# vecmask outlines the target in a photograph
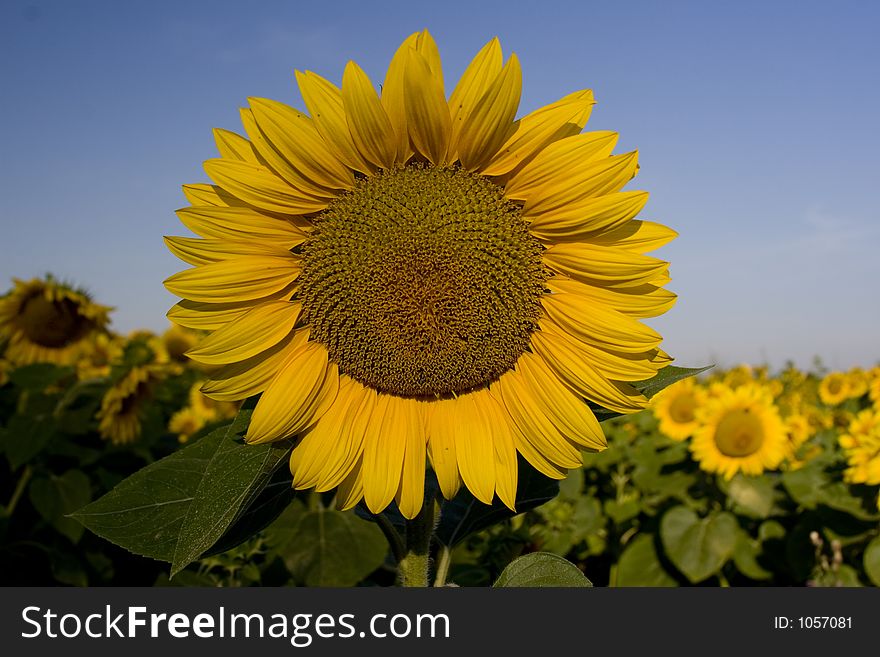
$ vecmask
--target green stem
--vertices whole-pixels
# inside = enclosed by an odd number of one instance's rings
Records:
[[[413,519],[406,522],[405,540],[406,540],[405,554],[399,562],[398,567],[401,585],[407,587],[428,587],[429,556],[430,546],[435,524],[435,509],[436,503],[432,500],[426,500],[419,514]]]
[[[32,467],[28,464],[23,471],[18,481],[12,496],[6,508],[6,516],[11,517],[33,473]]]
[[[451,562],[451,548],[445,545],[441,545],[437,557],[435,580],[433,586],[436,587],[441,587],[445,586]]]
[[[399,563],[405,558],[406,550],[402,538],[388,518],[383,514],[379,514],[374,516],[377,524],[383,533],[386,539],[390,545],[395,562]]]

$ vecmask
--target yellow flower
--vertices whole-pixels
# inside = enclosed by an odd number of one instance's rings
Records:
[[[770,397],[764,388],[754,385],[742,385],[708,401],[698,412],[697,418],[701,425],[691,441],[691,451],[703,470],[718,473],[730,480],[738,471],[748,475],[756,475],[780,465],[788,451],[787,432]]]
[[[753,383],[755,380],[754,372],[751,366],[746,364],[741,364],[731,369],[723,375],[723,382],[730,388],[736,388],[740,386]]]
[[[110,308],[95,304],[85,292],[76,290],[49,277],[42,279],[33,279],[28,282],[13,278],[14,288],[4,297],[0,299],[0,341],[7,340],[5,358],[16,365],[46,362],[66,365],[75,363],[82,348],[94,333],[103,331],[107,324]]]
[[[191,386],[189,393],[189,404],[191,409],[196,413],[208,421],[212,421],[220,419],[227,419],[235,416],[241,403],[236,402],[218,401],[207,396],[201,391],[204,381],[198,381]]]
[[[178,438],[179,442],[184,443],[188,441],[190,437],[207,424],[208,419],[191,407],[185,407],[171,416],[169,423],[168,428],[171,433],[178,434]]]
[[[189,358],[184,354],[198,343],[200,336],[199,332],[180,326],[176,324],[172,324],[161,336],[164,352],[168,354],[169,359],[174,362],[181,363],[189,363]]]
[[[870,370],[868,377],[868,391],[869,397],[876,408],[880,409],[880,367],[875,367]]]
[[[659,422],[659,429],[665,435],[675,440],[683,440],[691,436],[698,426],[696,419],[696,412],[705,399],[705,392],[690,378],[676,383],[664,390],[653,398],[651,404],[654,414]]]
[[[844,452],[849,466],[844,473],[844,478],[848,481],[854,483],[862,483],[870,485],[880,484],[880,412],[870,408],[860,412],[851,420],[846,433],[839,436],[838,441]]]
[[[152,397],[153,389],[156,383],[161,377],[161,371],[155,366],[134,366],[105,393],[97,417],[99,421],[99,432],[102,438],[109,440],[114,444],[124,444],[136,441],[140,435],[141,427],[141,412],[144,406]]]
[[[869,375],[861,368],[856,367],[849,370],[847,374],[847,383],[849,391],[850,398],[860,398],[868,392],[869,384]]]
[[[222,129],[215,132],[221,158],[207,161],[204,168],[214,184],[184,186],[190,205],[177,214],[197,238],[165,238],[171,251],[194,267],[168,278],[166,288],[184,299],[167,314],[178,325],[212,332],[188,356],[213,368],[204,393],[224,402],[261,394],[245,439],[254,444],[301,435],[290,460],[295,488],[335,489],[342,509],[364,500],[371,511],[379,512],[395,499],[403,515],[412,519],[422,506],[426,461],[435,469],[443,495],[451,498],[463,483],[481,502],[515,505],[518,453],[546,476],[558,478],[582,464],[580,449],[603,450],[606,438],[584,399],[624,414],[646,408],[647,400],[629,382],[650,378],[672,359],[659,349],[662,336],[639,321],[670,309],[676,296],[662,288],[669,281],[667,262],[646,255],[674,238],[675,232],[659,224],[634,219],[648,198],[645,192],[621,190],[638,170],[636,152],[612,155],[618,135],[605,131],[581,133],[594,103],[591,91],[574,92],[517,120],[522,74],[515,54],[504,62],[497,38],[479,52],[447,99],[438,49],[427,31],[409,36],[393,57],[379,95],[365,72],[352,61],[345,67],[341,89],[311,71],[296,75],[308,114],[272,100],[252,97],[241,115],[247,138]]]
[[[822,380],[819,386],[819,395],[822,402],[829,406],[833,406],[841,403],[847,399],[850,395],[849,379],[846,374],[839,372],[832,372],[825,376]]]
[[[796,449],[808,440],[813,434],[813,430],[808,419],[804,416],[800,414],[791,414],[784,419],[786,429],[792,448]]]
[[[121,339],[117,336],[106,333],[96,333],[83,348],[77,364],[77,377],[81,380],[105,377],[109,376],[111,372],[111,365],[121,360],[123,352],[123,344]]]

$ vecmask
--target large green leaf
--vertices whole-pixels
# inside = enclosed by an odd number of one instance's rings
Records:
[[[384,563],[388,548],[385,537],[376,525],[360,518],[353,513],[325,509],[307,510],[299,503],[290,506],[267,531],[268,540],[296,580],[307,586],[339,587],[355,585]]]
[[[148,466],[130,476],[101,498],[76,512],[73,516],[96,534],[134,553],[173,563],[173,572],[177,572],[212,546],[257,498],[268,482],[273,470],[284,460],[290,445],[245,445],[236,437],[247,425],[251,411],[241,411],[232,425],[216,430],[195,443]]]
[[[58,531],[66,536],[74,543],[78,542],[84,530],[83,525],[66,515],[86,505],[91,499],[91,490],[89,478],[80,470],[70,470],[59,476],[50,473],[47,477],[38,477],[32,480],[29,487],[29,499],[40,515]]]
[[[727,496],[734,504],[734,511],[753,518],[764,519],[771,515],[774,510],[777,494],[773,480],[766,476],[747,476],[739,474],[726,483],[721,483],[722,490],[726,489]]]
[[[653,378],[642,381],[633,382],[630,384],[643,394],[649,399],[662,390],[676,382],[701,373],[713,367],[713,365],[696,368],[685,368],[669,365],[660,370]],[[591,403],[590,405],[597,418],[600,422],[623,415]]]
[[[668,511],[661,520],[660,532],[663,545],[666,554],[676,567],[693,583],[697,583],[717,573],[733,554],[739,529],[736,519],[732,514],[725,512],[713,514],[701,520],[695,512],[685,506],[676,506]]]
[[[638,586],[655,587],[677,587],[677,581],[664,568],[657,555],[654,543],[654,535],[642,533],[636,536],[626,547],[617,564],[615,585],[622,587],[634,587]]]
[[[736,568],[743,574],[753,580],[767,580],[772,578],[773,573],[765,569],[759,562],[759,558],[761,554],[761,543],[751,538],[745,531],[739,530],[738,533],[734,551],[732,556]]]
[[[61,366],[50,363],[35,363],[22,366],[10,372],[9,379],[13,384],[27,390],[40,391],[73,373],[73,368],[68,366]]]
[[[5,450],[11,469],[14,470],[31,461],[44,450],[56,434],[56,425],[51,415],[40,413],[16,414],[10,419],[8,425],[3,429]]]
[[[520,587],[589,587],[593,585],[576,566],[560,556],[547,552],[534,552],[518,558],[509,564],[503,571],[493,586],[501,588]]]

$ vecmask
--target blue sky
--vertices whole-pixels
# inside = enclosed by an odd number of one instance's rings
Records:
[[[868,366],[880,361],[880,309],[875,288],[880,278],[880,179],[878,113],[880,69],[880,2],[583,2],[346,2],[128,2],[5,0],[0,6],[0,125],[3,155],[0,159],[0,290],[19,279],[51,272],[90,290],[98,301],[115,307],[114,329],[166,328],[165,312],[177,300],[162,287],[162,280],[184,267],[163,247],[162,235],[187,234],[172,211],[184,205],[180,184],[206,181],[200,163],[215,156],[211,127],[239,130],[238,109],[249,96],[269,97],[303,107],[292,76],[295,68],[313,70],[338,83],[346,61],[353,58],[378,82],[397,44],[410,33],[428,27],[439,44],[449,89],[475,52],[492,36],[499,36],[506,53],[517,52],[523,66],[522,114],[577,89],[592,88],[598,101],[587,128],[620,131],[619,153],[638,147],[642,172],[628,187],[652,192],[642,216],[675,227],[681,237],[657,253],[670,261],[677,307],[652,323],[666,338],[664,344],[681,365],[796,362],[806,368],[817,355],[830,367]]]

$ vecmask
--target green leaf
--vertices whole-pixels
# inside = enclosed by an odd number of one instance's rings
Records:
[[[821,490],[828,482],[821,468],[808,465],[799,469],[783,473],[782,478],[783,485],[796,503],[808,509],[814,509],[822,500]]]
[[[865,549],[863,557],[863,563],[866,574],[872,583],[876,586],[880,586],[880,536],[877,536],[869,543]]]
[[[518,558],[509,564],[503,571],[493,586],[498,588],[525,587],[589,587],[593,585],[576,566],[560,556],[546,552],[534,552]]]
[[[70,470],[59,476],[51,474],[47,477],[40,477],[33,479],[29,487],[29,498],[34,507],[45,520],[74,543],[78,542],[84,531],[83,525],[67,515],[87,504],[91,501],[91,488],[89,478],[80,470]]]
[[[763,519],[771,515],[774,509],[776,494],[774,482],[767,477],[754,477],[739,474],[726,483],[726,493],[734,505],[734,511],[752,518]],[[721,483],[724,489],[725,484]]]
[[[753,540],[745,531],[739,530],[733,554],[733,560],[736,567],[742,574],[754,580],[767,580],[772,578],[773,573],[765,569],[758,563],[758,559],[761,553],[761,546],[760,542]]]
[[[9,373],[9,380],[17,386],[29,390],[40,391],[73,373],[73,367],[55,365],[51,363],[37,363],[19,367]]]
[[[275,444],[245,445],[232,438],[247,424],[250,411],[242,411],[231,426],[218,429],[197,442],[142,469],[124,480],[102,497],[72,515],[96,534],[134,553],[174,563],[177,571],[213,545],[258,496],[267,483],[273,467],[281,463],[288,447],[279,447]]]
[[[676,382],[701,373],[715,366],[713,365],[695,368],[685,368],[669,365],[660,370],[655,376],[650,379],[630,383],[635,388],[649,399],[662,390]],[[612,411],[591,403],[591,407],[600,422],[622,415],[621,413]]]
[[[25,415],[13,415],[5,429],[5,450],[11,469],[15,470],[21,466],[30,462],[46,448],[56,433],[56,427],[51,417],[43,414]]]
[[[618,562],[616,572],[616,586],[623,587],[639,586],[656,587],[677,587],[677,581],[666,570],[658,558],[654,543],[654,536],[650,534],[639,534],[627,545]]]
[[[388,550],[388,545],[384,536],[376,525],[358,517],[353,513],[322,509],[312,511],[304,510],[302,505],[294,504],[289,507],[267,531],[268,539],[296,580],[306,586],[339,587],[354,586],[383,564]]]
[[[264,446],[246,445],[232,438],[247,430],[252,411],[244,410],[239,413],[233,422],[227,428],[218,430],[223,432],[224,438],[218,442],[197,487],[180,530],[173,556],[171,573],[172,577],[211,547],[256,499],[267,484],[273,473],[288,460],[291,444],[287,441],[272,443]]]
[[[557,496],[559,492],[559,482],[540,474],[519,457],[518,468],[519,477],[516,500],[516,514],[496,500],[492,505],[486,505],[475,499],[464,487],[453,500],[442,502],[439,522],[435,534],[438,541],[447,546],[454,546],[471,534],[521,513],[536,508]]]
[[[674,565],[693,583],[697,583],[717,573],[732,555],[736,544],[737,533],[739,528],[736,519],[732,514],[725,512],[715,514],[703,519],[698,518],[695,512],[683,506],[678,506],[669,510],[661,520],[660,533],[665,552]]]

